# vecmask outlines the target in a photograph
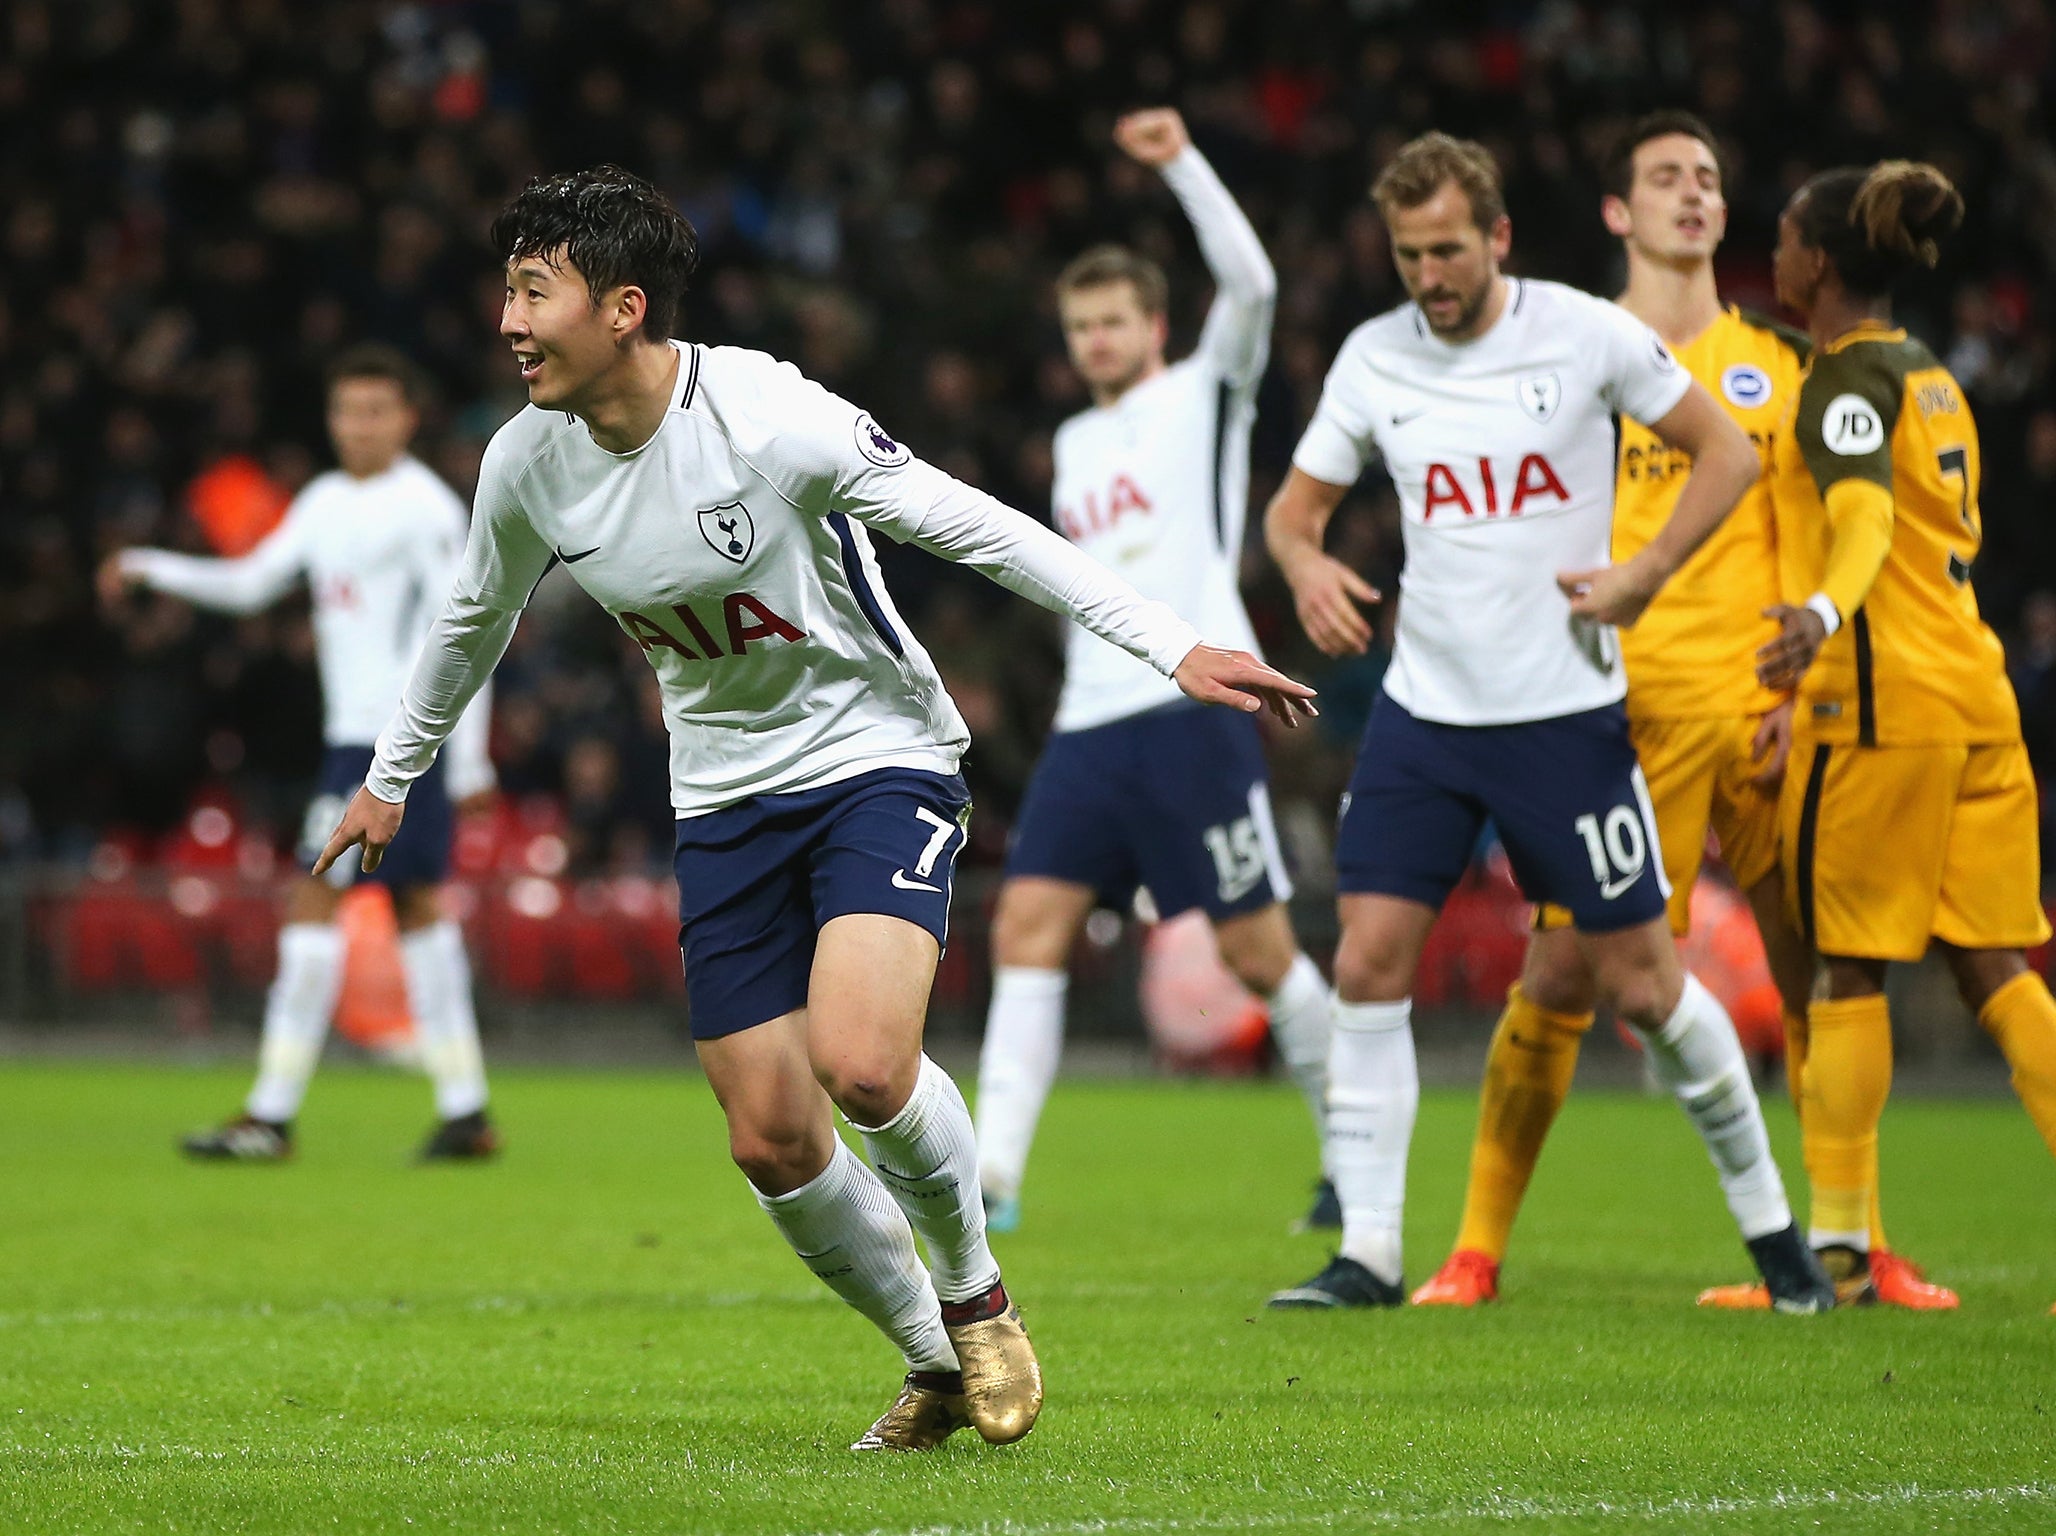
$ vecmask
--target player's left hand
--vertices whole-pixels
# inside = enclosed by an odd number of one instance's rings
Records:
[[[1311,718],[1319,714],[1312,702],[1316,695],[1315,690],[1278,672],[1249,653],[1202,644],[1189,651],[1172,677],[1186,695],[1202,703],[1223,705],[1250,713],[1267,707],[1287,727],[1297,727],[1302,716]]]
[[[1171,108],[1150,108],[1126,114],[1117,120],[1114,129],[1114,141],[1125,152],[1144,165],[1159,169],[1168,164],[1191,143],[1180,112]]]
[[[1787,696],[1760,718],[1752,740],[1751,760],[1759,765],[1749,779],[1752,784],[1765,789],[1775,788],[1782,780],[1792,747],[1794,706],[1793,700]]]
[[[1813,662],[1827,636],[1825,623],[1817,612],[1810,608],[1779,604],[1763,610],[1763,616],[1778,621],[1781,633],[1756,651],[1758,680],[1766,687],[1782,691],[1793,689]]]
[[[1653,580],[1639,560],[1583,571],[1558,573],[1557,583],[1575,615],[1619,627],[1631,627],[1640,617],[1661,586],[1660,580]]]

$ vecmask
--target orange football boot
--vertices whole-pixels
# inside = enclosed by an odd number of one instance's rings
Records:
[[[1947,1287],[1927,1281],[1919,1267],[1911,1261],[1893,1252],[1881,1250],[1870,1255],[1870,1274],[1879,1304],[1914,1310],[1955,1310],[1961,1305],[1957,1293]]]
[[[1497,1299],[1497,1279],[1499,1264],[1483,1252],[1471,1249],[1459,1249],[1452,1253],[1435,1275],[1412,1294],[1411,1301],[1416,1306],[1443,1306],[1474,1307]]]

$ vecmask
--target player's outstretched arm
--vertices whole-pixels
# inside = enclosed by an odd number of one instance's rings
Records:
[[[1652,541],[1627,562],[1594,570],[1560,573],[1558,580],[1575,613],[1602,623],[1632,626],[1670,577],[1701,546],[1755,482],[1761,470],[1756,452],[1746,435],[1696,380],[1671,410],[1649,426],[1661,440],[1691,456],[1694,466],[1670,518]]]
[[[844,483],[839,492],[851,513],[890,534],[978,571],[1014,592],[1067,617],[1176,680],[1185,692],[1205,701],[1252,709],[1270,704],[1286,724],[1296,724],[1314,693],[1264,666],[1252,656],[1206,646],[1196,630],[1165,604],[1144,598],[1133,587],[1047,527],[920,460],[904,455],[898,463],[869,470]]]
[[[1325,553],[1322,544],[1327,523],[1348,488],[1315,478],[1294,466],[1265,511],[1264,530],[1266,546],[1288,581],[1302,626],[1315,645],[1327,656],[1361,655],[1368,649],[1372,630],[1359,605],[1380,602],[1381,594],[1346,564]]]
[[[291,516],[242,557],[227,559],[187,555],[164,549],[128,548],[107,556],[96,573],[96,587],[102,602],[111,607],[136,589],[155,589],[201,607],[238,614],[256,613],[280,599],[303,574],[304,560],[300,523]]]

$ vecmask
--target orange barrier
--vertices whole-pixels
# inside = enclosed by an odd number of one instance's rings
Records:
[[[341,899],[337,920],[346,941],[343,980],[334,1015],[335,1031],[373,1054],[389,1058],[405,1058],[414,1054],[416,1043],[399,948],[397,926],[389,892],[382,886],[365,882],[349,890]]]

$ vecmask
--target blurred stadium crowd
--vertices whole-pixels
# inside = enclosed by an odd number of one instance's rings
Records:
[[[206,792],[289,841],[319,752],[320,713],[304,611],[225,621],[152,599],[112,624],[91,598],[97,557],[129,542],[206,548],[202,531],[288,493],[325,465],[320,386],[325,359],[355,339],[395,342],[433,375],[438,397],[419,451],[467,494],[484,440],[523,400],[495,326],[502,280],[481,236],[493,210],[532,173],[613,159],[658,181],[699,226],[706,251],[686,334],[772,350],[872,412],[915,451],[1033,513],[1047,513],[1050,432],[1083,398],[1064,361],[1048,284],[1059,264],[1095,239],[1132,239],[1173,270],[1174,337],[1189,345],[1208,293],[1196,252],[1168,195],[1108,142],[1113,114],[1134,104],[1176,103],[1265,238],[1281,276],[1280,311],[1257,434],[1253,495],[1267,499],[1344,333],[1399,299],[1381,228],[1363,193],[1374,164],[1429,125],[1484,138],[1507,170],[1517,270],[1609,292],[1618,260],[1599,222],[1596,167],[1612,132],[1649,106],[1691,106],[1726,140],[1732,225],[1720,268],[1729,297],[1768,308],[1768,254],[1786,193],[1816,167],[1909,153],[1941,164],[1966,193],[1970,225],[1900,314],[1942,353],[1973,396],[1984,436],[1986,544],[1977,586],[2010,651],[2038,766],[2056,774],[2056,119],[2056,26],[2039,0],[1629,6],[1554,0],[1455,11],[1410,0],[1113,0],[1027,7],[990,0],[581,0],[3,0],[0,13],[0,419],[0,860],[81,861],[107,828],[168,829]],[[662,872],[669,857],[665,762],[647,665],[576,591],[547,586],[499,676],[495,750],[506,789],[559,804],[573,872]],[[1045,615],[919,553],[895,552],[887,576],[972,724],[981,857],[994,859],[1053,702],[1060,643]],[[1321,664],[1254,546],[1248,561],[1253,616],[1272,654],[1324,688],[1323,730],[1280,743],[1276,788],[1297,841],[1320,841],[1381,663]],[[1388,590],[1398,542],[1390,496],[1369,484],[1351,502],[1335,537]]]

